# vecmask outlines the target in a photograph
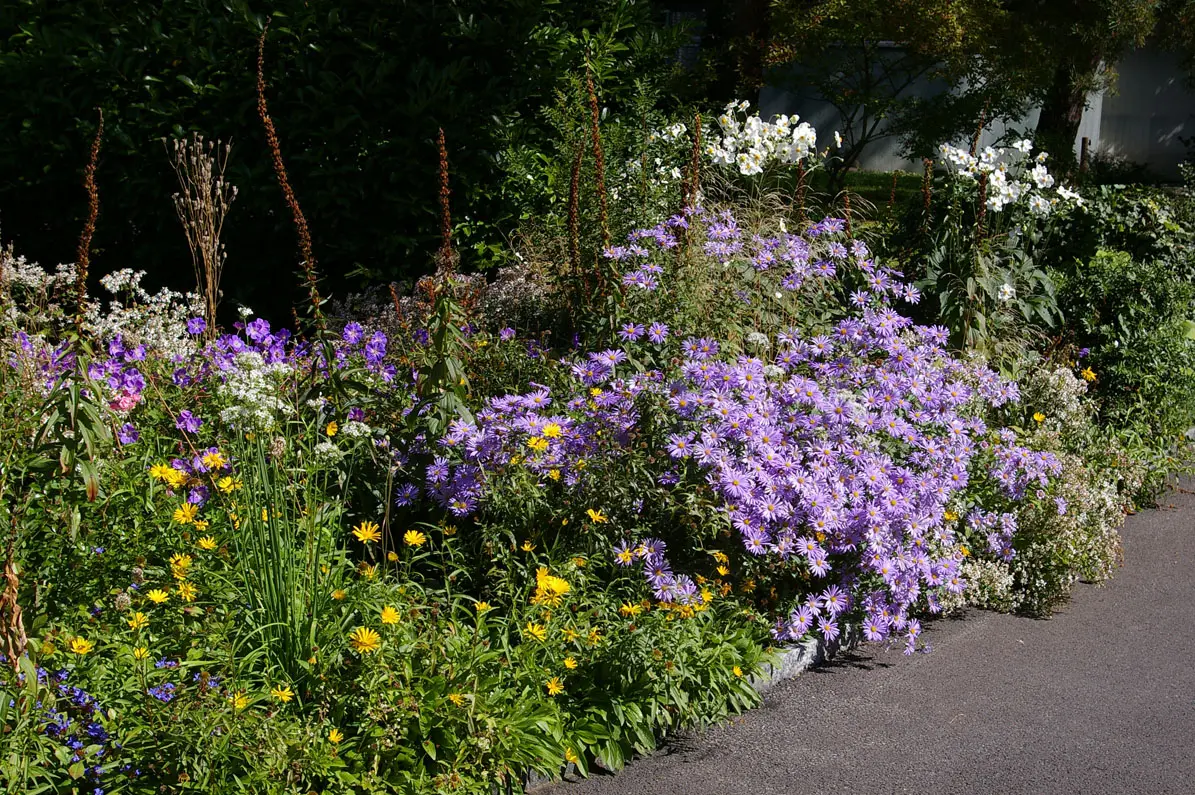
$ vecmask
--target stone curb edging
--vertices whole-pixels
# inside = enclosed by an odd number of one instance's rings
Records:
[[[839,639],[830,643],[813,637],[802,643],[782,648],[776,652],[776,662],[750,679],[750,684],[762,697],[780,683],[794,678],[809,669],[831,659],[840,652],[849,651],[860,644],[860,632],[855,626],[847,625]],[[523,793],[530,793],[549,784],[559,783],[560,779],[543,776],[533,771],[524,774],[522,782]],[[562,775],[566,777],[577,774],[576,766],[568,762],[563,768]]]

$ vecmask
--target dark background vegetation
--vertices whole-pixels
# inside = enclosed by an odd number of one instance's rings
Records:
[[[298,290],[295,234],[274,176],[255,104],[257,38],[267,17],[273,17],[266,50],[267,95],[292,183],[310,223],[320,267],[332,293],[369,281],[408,280],[427,271],[437,244],[435,133],[444,128],[450,152],[454,214],[465,238],[507,233],[514,221],[500,162],[503,149],[541,137],[540,109],[550,104],[563,78],[592,66],[605,104],[619,104],[641,83],[661,86],[678,70],[676,52],[689,35],[651,4],[632,0],[556,3],[539,0],[477,0],[406,2],[367,0],[141,0],[61,2],[57,0],[6,0],[0,11],[0,235],[32,260],[47,264],[73,261],[87,202],[80,183],[98,108],[104,109],[105,137],[97,176],[102,207],[94,245],[94,276],[125,266],[149,271],[149,281],[183,290],[193,284],[189,255],[169,197],[178,189],[162,139],[192,132],[234,143],[227,177],[241,191],[226,223],[227,296],[284,319]],[[699,80],[683,80],[687,91],[700,93]]]
[[[266,18],[272,20],[266,53],[267,95],[292,183],[309,221],[326,295],[371,283],[408,282],[429,270],[438,240],[435,136],[444,128],[451,162],[455,235],[466,270],[486,264],[487,254],[535,210],[542,187],[512,180],[505,153],[539,148],[548,159],[554,151],[543,110],[556,102],[555,94],[592,68],[604,108],[623,113],[647,93],[661,110],[708,109],[758,90],[769,68],[796,60],[823,76],[813,87],[844,104],[882,108],[916,153],[945,134],[931,104],[911,107],[881,93],[857,98],[857,78],[841,60],[844,43],[863,53],[881,39],[905,42],[912,67],[983,87],[951,106],[950,122],[963,130],[1034,100],[1046,104],[1038,134],[1071,139],[1085,93],[1103,79],[1091,69],[1150,37],[1195,53],[1195,0],[1059,0],[1045,13],[1028,13],[1022,0],[586,0],[2,0],[0,14],[0,239],[43,266],[73,260],[88,201],[80,184],[100,108],[107,125],[97,174],[102,208],[93,247],[92,279],[124,266],[148,271],[147,283],[187,290],[193,282],[183,235],[169,197],[178,189],[162,139],[193,133],[234,143],[227,179],[241,191],[227,221],[226,312],[237,300],[272,318],[287,321],[298,291],[296,239],[272,169],[255,103],[256,46]],[[814,68],[827,53],[833,57],[823,75]]]

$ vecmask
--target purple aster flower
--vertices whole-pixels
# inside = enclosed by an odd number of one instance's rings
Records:
[[[418,497],[419,493],[419,486],[409,483],[398,487],[396,491],[395,503],[397,507],[404,507],[412,505]]]
[[[621,338],[625,341],[635,341],[641,338],[646,332],[645,328],[642,324],[626,323],[618,333]]]
[[[501,341],[508,341],[514,338],[516,335],[515,329],[510,327],[504,327],[499,332],[499,337]]]
[[[669,332],[668,326],[660,322],[656,322],[651,324],[647,332],[649,340],[655,344],[662,344],[668,336]]]

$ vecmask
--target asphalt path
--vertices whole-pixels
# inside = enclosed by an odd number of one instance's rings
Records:
[[[1106,586],[1077,585],[1071,603],[1050,620],[1036,620],[976,611],[931,623],[925,635],[933,653],[908,656],[867,646],[773,688],[761,706],[724,724],[670,740],[662,750],[616,774],[594,774],[587,780],[562,782],[533,790],[535,795],[759,795],[770,793],[1088,793],[1195,794],[1195,495],[1181,489],[1162,495],[1161,507],[1129,517],[1123,529],[1125,564]]]

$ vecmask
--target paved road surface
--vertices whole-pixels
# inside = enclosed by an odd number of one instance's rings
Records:
[[[723,725],[676,739],[653,757],[637,761],[617,775],[597,775],[580,783],[566,782],[537,789],[535,795],[761,795],[776,793],[918,793],[1126,793],[1195,795],[1195,495],[1172,491],[1162,497],[1162,507],[1129,518],[1123,531],[1126,564],[1106,587],[1078,586],[1070,606],[1047,622],[974,611],[964,619],[936,621],[924,637],[932,643],[932,654],[910,656],[866,648],[776,687],[760,707]]]

